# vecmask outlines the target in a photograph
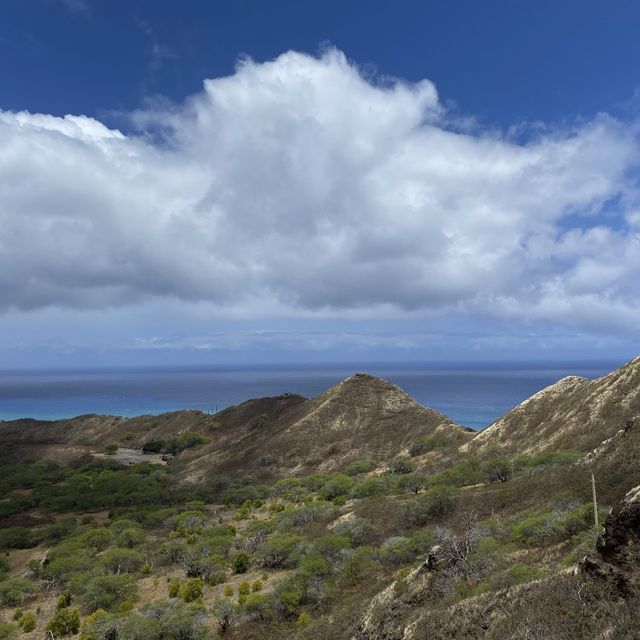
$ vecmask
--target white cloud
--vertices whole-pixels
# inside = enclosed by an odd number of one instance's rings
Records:
[[[542,129],[526,142],[479,129],[453,130],[432,83],[370,82],[336,50],[317,58],[290,52],[269,63],[241,62],[233,76],[206,81],[202,92],[177,109],[143,110],[131,116],[141,129],[139,135],[124,135],[91,118],[0,112],[0,304],[5,309],[121,307],[160,298],[207,302],[256,314],[257,299],[284,311],[322,314],[391,307],[401,313],[464,310],[583,325],[593,328],[636,331],[640,300],[639,193],[632,179],[640,156],[635,128],[604,115],[569,129]]]

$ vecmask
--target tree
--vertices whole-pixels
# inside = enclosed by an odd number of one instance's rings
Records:
[[[82,598],[83,603],[87,610],[92,611],[99,609],[103,609],[108,611],[132,601],[137,597],[137,585],[135,579],[129,574],[111,575],[99,576],[90,580],[85,589]]]
[[[484,463],[483,468],[485,478],[490,482],[505,482],[511,478],[513,470],[511,462],[506,456],[500,453],[496,453]]]
[[[216,618],[221,634],[224,634],[236,622],[238,615],[238,609],[236,605],[227,599],[221,599],[214,604],[213,611],[214,617]]]
[[[142,555],[138,552],[132,549],[114,548],[108,550],[102,555],[101,560],[104,567],[110,572],[114,574],[128,573],[136,571],[140,569],[144,563]]]
[[[111,443],[106,445],[105,449],[105,453],[108,455],[115,455],[118,451],[118,445],[114,443]]]

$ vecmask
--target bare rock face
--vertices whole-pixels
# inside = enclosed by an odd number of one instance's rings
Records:
[[[581,564],[581,569],[588,574],[610,580],[623,594],[640,593],[640,485],[627,492],[625,496],[614,508],[607,518],[604,532],[599,537],[594,551],[585,557]]]

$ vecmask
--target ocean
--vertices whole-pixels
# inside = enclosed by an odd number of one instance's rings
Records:
[[[56,419],[91,413],[129,416],[160,413],[185,408],[214,412],[247,399],[290,392],[310,397],[317,395],[351,374],[361,371],[385,378],[398,385],[422,404],[440,411],[459,424],[476,429],[484,428],[511,408],[541,389],[568,375],[578,375],[590,378],[600,377],[620,366],[620,362],[573,363],[511,363],[435,364],[404,363],[398,364],[272,365],[200,367],[0,372],[0,420],[10,420],[25,417],[41,419]]]

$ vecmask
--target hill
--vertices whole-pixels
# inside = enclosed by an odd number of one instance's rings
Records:
[[[465,450],[472,451],[494,446],[513,453],[531,454],[570,448],[586,452],[593,449],[638,418],[640,414],[640,358],[636,358],[615,371],[593,381],[575,376],[564,378],[539,392],[510,411],[476,436]]]
[[[190,410],[135,418],[88,415],[52,423],[26,420],[0,423],[0,634],[34,640],[50,629],[56,638],[80,632],[80,640],[199,640],[207,636],[247,640],[312,640],[329,637],[336,640],[496,640],[634,639],[640,620],[639,504],[640,486],[640,358],[599,379],[566,378],[533,396],[478,434],[421,405],[388,381],[357,373],[313,399],[291,394],[250,400],[212,415]],[[591,475],[596,479],[599,518],[606,528],[595,530]]]
[[[191,481],[199,481],[220,474],[245,474],[248,470],[262,476],[335,469],[352,461],[365,458],[384,461],[402,453],[414,439],[433,437],[433,443],[446,443],[451,450],[472,437],[473,432],[457,425],[436,411],[422,406],[393,383],[366,374],[355,374],[313,399],[291,394],[250,400],[228,408],[213,416],[192,410],[127,419],[113,416],[87,415],[68,420],[52,421],[19,420],[0,424],[0,441],[21,456],[42,457],[60,456],[66,461],[83,454],[99,453],[112,442],[127,448],[141,448],[151,441],[167,442],[196,432],[205,441],[196,447],[186,447],[173,462],[178,475]],[[424,454],[437,448],[426,442]],[[432,462],[442,457],[434,452]]]

